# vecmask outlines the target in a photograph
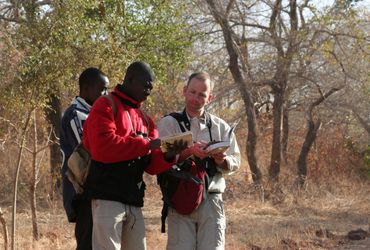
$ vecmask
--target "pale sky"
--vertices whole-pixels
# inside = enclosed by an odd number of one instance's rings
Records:
[[[316,4],[317,6],[321,6],[323,7],[331,4],[335,1],[333,0],[313,0],[312,3]],[[370,0],[363,0],[361,1],[357,3],[356,2],[356,6],[360,7],[361,8],[366,8],[370,9]]]

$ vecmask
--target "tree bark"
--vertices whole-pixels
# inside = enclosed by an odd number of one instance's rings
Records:
[[[300,154],[297,162],[298,178],[298,184],[300,188],[302,188],[305,182],[307,174],[307,157],[311,147],[317,136],[318,129],[320,128],[321,122],[320,120],[316,122],[313,121],[312,116],[310,116],[310,117],[307,121],[307,130],[304,143],[303,143]]]
[[[287,164],[288,158],[287,152],[288,152],[289,131],[289,112],[287,108],[287,107],[284,106],[283,108],[282,133],[282,138],[281,142],[282,148],[282,156],[285,164]]]
[[[12,221],[12,238],[11,249],[14,250],[15,248],[16,227],[16,219],[17,199],[17,192],[19,175],[21,164],[22,157],[24,148],[25,148],[26,139],[26,135],[30,121],[33,110],[29,110],[31,111],[27,114],[27,117],[23,128],[22,129],[22,134],[20,138],[21,141],[17,159],[17,165],[14,178],[13,200]]]
[[[37,154],[38,148],[37,133],[36,112],[35,110],[34,113],[34,123],[33,138],[34,136],[33,142],[32,163],[32,171],[30,187],[30,196],[31,212],[32,224],[33,240],[35,241],[39,240],[39,233],[37,221],[36,196],[36,191],[38,174],[37,163]]]
[[[333,88],[325,94],[324,94],[309,106],[306,114],[307,124],[307,130],[304,143],[303,143],[299,157],[297,162],[298,186],[300,188],[302,188],[305,182],[307,174],[307,157],[311,147],[316,138],[319,127],[320,129],[321,122],[319,119],[316,123],[313,118],[313,111],[315,107],[319,105],[327,98],[332,94],[341,89],[339,88]]]
[[[274,42],[274,45],[277,51],[276,71],[273,79],[275,83],[271,85],[274,93],[273,112],[273,134],[271,160],[269,170],[269,176],[270,180],[276,182],[278,179],[280,171],[281,157],[281,137],[282,125],[283,107],[285,96],[286,88],[289,77],[290,70],[293,57],[297,52],[298,49],[297,44],[297,33],[298,29],[297,12],[297,7],[296,0],[289,0],[289,6],[290,28],[288,37],[288,45],[286,51],[284,51],[284,39],[279,32],[280,28],[280,14],[282,11],[282,0],[277,0],[274,5],[270,19],[270,23],[269,28],[271,36]]]
[[[46,109],[46,116],[51,128],[53,132],[53,135],[51,139],[54,143],[50,144],[50,161],[51,183],[51,197],[53,200],[53,193],[61,188],[61,180],[60,169],[62,161],[59,144],[60,130],[62,113],[61,110],[61,103],[59,98],[55,94],[51,94],[50,97],[49,104],[48,102],[50,108]]]
[[[251,172],[252,172],[252,178],[254,183],[258,185],[260,184],[262,176],[258,166],[256,154],[257,138],[257,131],[256,118],[255,116],[253,102],[250,93],[246,92],[242,93],[243,99],[246,109],[248,127],[247,146],[246,151]]]
[[[272,145],[271,158],[269,172],[269,176],[270,180],[274,181],[278,181],[279,173],[280,173],[281,153],[281,130],[283,107],[284,99],[282,91],[279,90],[278,92],[276,91],[274,96],[273,109],[273,134]]]
[[[227,17],[227,12],[224,16],[219,9],[218,10],[213,0],[206,0],[212,15],[218,24],[221,26],[226,46],[229,56],[229,69],[235,82],[237,85],[242,97],[244,103],[246,115],[247,115],[248,131],[246,153],[247,153],[249,166],[252,173],[252,178],[255,184],[259,185],[261,181],[261,173],[258,166],[257,161],[256,153],[257,135],[257,128],[256,121],[253,98],[250,92],[247,88],[247,82],[242,71],[239,66],[240,59],[239,50],[235,47],[236,45],[232,35],[232,30],[228,22]],[[228,10],[229,8],[232,6],[228,6]]]
[[[8,250],[9,249],[8,242],[8,231],[5,219],[4,219],[2,210],[1,209],[0,207],[0,223],[2,226],[3,231],[4,245],[4,250]]]

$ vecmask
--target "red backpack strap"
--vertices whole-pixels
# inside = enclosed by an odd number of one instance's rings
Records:
[[[147,132],[149,137],[150,131],[150,123],[147,115],[144,111],[139,108],[139,110],[141,113],[147,126],[147,130],[148,130]]]
[[[114,117],[116,117],[117,111],[117,109],[114,101],[111,95],[107,94],[109,95],[102,95],[102,97],[108,99],[112,107],[112,112],[113,110]]]

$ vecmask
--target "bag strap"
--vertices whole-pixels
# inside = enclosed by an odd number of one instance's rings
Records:
[[[190,126],[190,122],[186,113],[186,111],[184,108],[183,112],[179,113],[176,112],[168,114],[173,117],[178,123],[182,132],[186,132],[186,130],[190,131],[191,127]],[[210,138],[210,141],[213,141],[211,130],[212,126],[212,123],[210,115],[208,112],[205,112],[205,115],[206,125],[208,129]],[[184,128],[183,124],[185,125],[186,129]]]
[[[104,95],[102,96],[109,100],[112,106],[113,111],[114,115],[115,116],[116,116],[117,110],[115,103],[111,95]],[[138,108],[142,115],[147,126],[148,134],[147,136],[149,136],[150,132],[150,123],[148,120],[148,118],[145,112],[139,108]],[[112,91],[112,95],[114,95],[119,98],[121,102],[130,106],[131,106],[129,102],[127,102],[120,97],[120,96],[113,92]],[[127,113],[128,117],[131,123],[131,126],[134,133],[132,122],[130,117],[128,113],[127,111]],[[136,108],[138,107],[133,107]]]
[[[177,121],[182,132],[190,131],[191,127],[190,126],[190,122],[186,113],[186,112],[185,108],[182,113],[174,112],[167,115],[174,117],[173,118]],[[189,173],[185,172],[187,171],[182,171],[182,174],[178,173],[177,174],[175,170],[170,170],[171,174],[172,175],[178,178],[180,178],[197,183],[198,185],[203,184],[208,188],[208,184],[209,182],[207,173],[205,176],[204,184],[203,181],[197,177],[195,177]],[[161,232],[164,233],[166,232],[166,219],[168,215],[169,206],[167,202],[165,201],[165,197],[163,197],[163,205],[161,213]],[[207,111],[205,114],[206,121],[206,125],[209,131],[210,141],[213,141],[211,131],[212,124],[209,113]],[[204,200],[206,197],[206,189],[205,188],[202,195]]]
[[[174,112],[175,113],[170,113],[169,116],[173,117],[178,122],[180,129],[183,133],[187,131],[187,130],[190,131],[190,123],[188,119],[186,114],[180,113]],[[184,126],[185,124],[185,128]]]
[[[112,107],[112,112],[113,110],[114,117],[116,117],[117,111],[117,109],[114,101],[111,95],[102,95],[102,97],[108,99]]]
[[[149,137],[150,131],[150,123],[147,115],[146,112],[144,112],[140,107],[139,110],[141,113],[147,126],[147,134],[148,132],[147,136]]]

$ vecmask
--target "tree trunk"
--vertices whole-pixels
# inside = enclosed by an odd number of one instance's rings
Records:
[[[282,91],[275,91],[273,106],[273,135],[272,144],[271,159],[269,171],[269,179],[275,182],[278,181],[279,173],[280,173],[281,153],[281,132],[282,118],[284,98],[283,93]]]
[[[276,69],[274,77],[275,83],[271,86],[274,92],[273,113],[273,136],[272,143],[271,160],[269,170],[269,177],[271,181],[277,182],[279,177],[281,160],[281,147],[282,143],[281,138],[282,124],[284,99],[285,99],[286,88],[289,77],[290,69],[293,57],[297,52],[297,33],[298,29],[297,10],[297,5],[296,0],[289,0],[289,6],[290,28],[288,38],[288,45],[285,51],[284,50],[283,40],[280,34],[281,25],[279,21],[279,17],[282,10],[282,0],[277,0],[274,4],[273,11],[271,15],[269,28],[277,53]]]
[[[37,153],[38,149],[37,132],[36,111],[34,111],[34,129],[33,133],[34,137],[33,142],[32,163],[32,172],[30,186],[30,196],[31,212],[32,224],[33,240],[35,241],[39,240],[39,233],[37,221],[36,197],[36,191],[38,174],[37,163]]]
[[[247,152],[249,166],[252,173],[253,180],[256,185],[260,185],[261,179],[261,173],[258,167],[256,153],[257,133],[256,116],[255,118],[254,104],[251,93],[247,88],[247,83],[244,76],[243,72],[239,66],[240,56],[238,50],[232,37],[232,31],[226,16],[221,15],[217,9],[213,0],[207,0],[207,3],[211,12],[217,23],[221,26],[225,42],[229,57],[229,69],[232,75],[234,80],[237,85],[242,97],[244,104],[247,117],[248,129],[247,143],[246,154]]]
[[[5,219],[4,219],[2,210],[1,209],[0,207],[0,223],[2,226],[3,231],[4,245],[4,250],[8,250],[9,249],[8,242],[8,231]]]
[[[16,227],[16,219],[17,199],[17,193],[19,174],[21,165],[21,161],[26,140],[26,135],[30,121],[33,110],[31,110],[27,115],[26,121],[24,126],[22,130],[22,134],[20,138],[21,141],[17,159],[17,165],[14,178],[13,200],[12,221],[12,240],[11,249],[14,250],[15,248]]]
[[[320,128],[321,122],[322,121],[319,121],[315,123],[312,118],[307,121],[307,132],[305,138],[305,140],[301,149],[297,163],[298,177],[298,184],[300,188],[302,188],[305,182],[307,174],[307,157],[311,147],[317,136],[318,129]]]
[[[313,111],[315,107],[321,104],[324,100],[337,91],[341,88],[331,88],[327,93],[323,94],[315,101],[310,105],[306,114],[307,124],[307,131],[304,143],[303,143],[299,157],[297,162],[298,182],[298,187],[302,188],[306,180],[307,172],[307,157],[311,147],[316,138],[318,130],[322,122],[319,119],[315,124],[313,117]]]
[[[50,97],[49,104],[48,102],[50,108],[46,110],[46,116],[51,128],[53,132],[53,135],[51,139],[54,143],[50,145],[50,158],[51,184],[51,199],[53,199],[53,193],[61,188],[61,179],[60,170],[62,162],[61,154],[59,144],[58,145],[60,134],[61,119],[62,115],[61,109],[61,103],[59,99],[55,94],[51,94]]]
[[[287,151],[288,153],[288,149],[289,131],[289,112],[287,108],[285,107],[283,107],[283,113],[282,136],[281,144],[282,146],[282,156],[285,164],[287,164],[288,158]]]
[[[258,185],[260,184],[262,176],[260,171],[258,167],[256,154],[257,136],[257,132],[256,119],[254,111],[254,107],[252,99],[250,94],[247,90],[246,92],[242,93],[244,104],[246,108],[246,109],[248,128],[247,145],[246,150],[248,161],[249,166],[252,173],[252,178],[254,183]]]

